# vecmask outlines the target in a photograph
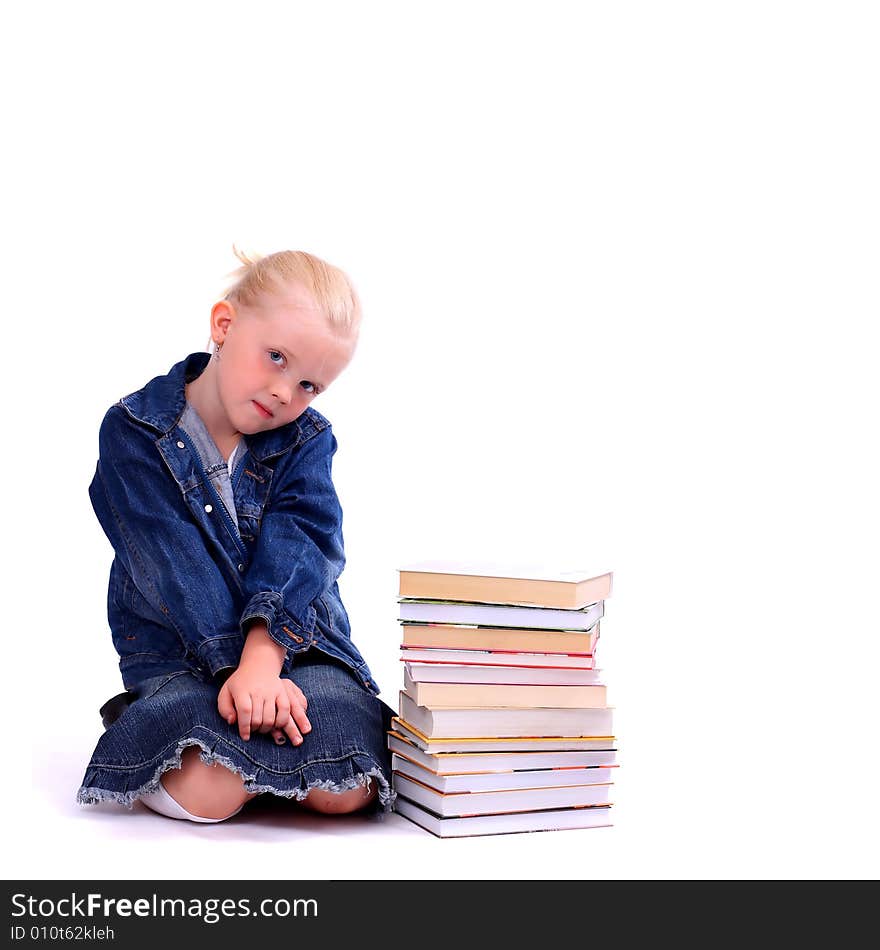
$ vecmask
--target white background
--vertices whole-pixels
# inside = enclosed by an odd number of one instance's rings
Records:
[[[5,145],[3,283],[6,545],[4,873],[7,878],[432,878],[598,878],[877,877],[877,502],[878,16],[873,3],[765,3],[277,3],[27,4],[4,18]],[[340,445],[334,471],[345,519],[348,564],[340,582],[357,641],[392,706],[399,686],[396,568],[411,559],[450,557],[540,558],[616,572],[603,630],[602,656],[621,749],[614,829],[439,841],[396,815],[383,824],[272,811],[203,827],[115,807],[80,808],[73,799],[101,729],[96,708],[121,686],[104,610],[111,551],[87,500],[106,407],[207,343],[209,311],[234,265],[231,243],[255,251],[304,248],[346,269],[361,293],[366,314],[355,362],[314,405],[332,420]]]

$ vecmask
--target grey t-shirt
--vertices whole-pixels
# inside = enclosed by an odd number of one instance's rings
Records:
[[[207,477],[213,483],[237,529],[238,527],[237,515],[231,481],[235,459],[239,454],[244,439],[240,439],[228,460],[224,460],[221,453],[195,408],[187,401],[179,424],[195,444]]]

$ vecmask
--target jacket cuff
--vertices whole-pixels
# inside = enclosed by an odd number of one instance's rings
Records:
[[[238,634],[207,639],[198,649],[198,657],[212,678],[221,670],[228,667],[236,668],[239,664],[245,640]]]
[[[311,605],[307,606],[303,616],[295,617],[284,608],[282,595],[274,592],[262,592],[253,596],[243,611],[240,622],[242,634],[246,636],[249,628],[256,619],[265,623],[269,636],[287,651],[281,673],[290,672],[293,654],[307,649],[313,640],[317,616],[316,611]]]
[[[213,676],[213,681],[214,685],[220,688],[224,685],[227,679],[236,671],[237,667],[229,666],[219,669]]]

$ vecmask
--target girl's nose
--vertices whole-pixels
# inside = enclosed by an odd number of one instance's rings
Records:
[[[279,402],[286,407],[290,404],[292,397],[292,387],[289,385],[279,384],[276,387],[274,395]]]

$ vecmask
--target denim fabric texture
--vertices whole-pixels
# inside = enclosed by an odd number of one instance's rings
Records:
[[[149,791],[187,744],[200,744],[204,755],[217,754],[259,789],[289,796],[313,767],[293,764],[291,743],[279,747],[264,733],[244,742],[221,718],[215,706],[220,683],[238,665],[249,626],[258,618],[266,622],[270,637],[286,649],[282,673],[297,682],[297,665],[312,671],[321,690],[334,695],[326,676],[349,678],[342,693],[352,702],[352,715],[373,723],[372,739],[363,738],[337,702],[331,722],[344,731],[328,755],[365,775],[386,772],[379,784],[387,789],[390,770],[382,723],[391,711],[377,696],[379,689],[351,637],[349,619],[339,593],[338,578],[345,564],[341,510],[330,471],[337,444],[329,420],[310,407],[286,426],[242,437],[230,471],[195,409],[187,402],[184,387],[206,369],[211,354],[197,351],[108,409],[99,429],[99,460],[88,491],[94,511],[114,550],[107,596],[108,619],[124,686],[139,697],[101,738],[77,799],[88,804],[105,798],[130,803],[139,791]],[[314,698],[302,685],[314,730],[300,747],[326,757],[318,747],[328,732],[312,718]],[[278,774],[299,768],[297,782],[272,786],[254,768],[276,775],[280,755],[288,763]],[[346,787],[352,775],[323,774],[320,769],[312,776],[323,787]],[[160,726],[159,719],[170,711],[172,725]],[[162,694],[162,703],[144,701]]]
[[[110,800],[131,808],[140,795],[155,790],[164,771],[180,767],[184,748],[197,745],[206,764],[220,763],[242,777],[246,791],[302,800],[313,787],[338,792],[363,786],[373,778],[379,791],[372,813],[379,817],[390,808],[395,795],[390,786],[390,757],[384,738],[394,711],[362,686],[348,666],[312,650],[301,656],[287,677],[297,684],[309,700],[308,711],[312,728],[301,745],[277,745],[269,734],[255,733],[246,741],[216,711],[218,688],[186,672],[164,674],[142,682],[135,691],[137,697],[99,739],[76,799],[86,805]]]

